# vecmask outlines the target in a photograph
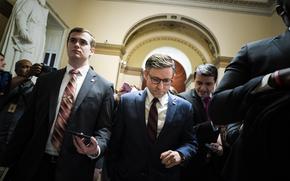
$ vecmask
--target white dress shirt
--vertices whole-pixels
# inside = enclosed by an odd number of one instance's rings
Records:
[[[168,107],[168,93],[163,96],[164,97],[158,98],[159,102],[156,103],[156,105],[158,113],[157,132],[157,137],[158,137],[165,123],[166,115]],[[150,107],[151,107],[152,101],[154,97],[151,93],[147,87],[146,89],[147,93],[147,97],[145,103],[145,116],[146,126],[148,122],[148,118]]]
[[[59,111],[60,105],[64,91],[67,85],[70,80],[71,76],[68,72],[74,68],[68,64],[66,68],[66,71],[63,78],[60,88],[56,110],[55,119],[54,117],[54,122],[50,131],[50,133],[47,142],[45,152],[51,155],[58,155],[58,153],[54,147],[51,142],[52,132],[53,134],[54,127],[56,120]],[[84,80],[89,69],[90,68],[89,65],[86,65],[82,67],[78,69],[77,69],[81,73],[77,74],[76,81],[76,89],[74,98],[76,101],[76,98],[84,81]]]

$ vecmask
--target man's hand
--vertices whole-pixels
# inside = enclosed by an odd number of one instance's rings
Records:
[[[279,88],[290,89],[290,68],[286,68],[284,69],[278,70],[272,73],[269,79],[268,83],[271,87],[275,88]]]
[[[90,143],[86,145],[84,142],[84,138],[81,138],[77,136],[73,136],[73,142],[76,148],[78,153],[92,156],[97,156],[99,153],[99,149],[98,145],[97,140],[93,137],[90,138],[91,142]]]
[[[41,73],[42,69],[42,65],[38,63],[34,63],[36,64],[33,64],[30,68],[28,75],[31,76],[37,76]]]
[[[223,148],[221,144],[217,142],[215,143],[210,143],[209,145],[209,149],[213,152],[217,154],[218,156],[222,156],[223,152]]]
[[[166,151],[162,153],[161,153],[160,157],[161,161],[161,163],[165,165],[166,168],[170,168],[174,166],[179,165],[182,161],[182,159],[179,153],[180,152],[169,150],[167,151]]]

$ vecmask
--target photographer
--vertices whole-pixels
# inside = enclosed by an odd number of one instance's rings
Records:
[[[12,75],[8,72],[4,70],[6,65],[5,57],[1,52],[0,55],[0,101],[4,96],[8,92],[11,80]]]
[[[40,64],[36,64],[32,65],[31,61],[24,59],[17,61],[15,66],[15,70],[16,76],[12,78],[10,88],[10,90],[7,95],[3,97],[3,101],[1,101],[0,108],[0,154],[4,150],[9,141],[18,121],[23,114],[25,109],[29,102],[31,92],[34,85],[31,79],[34,75],[37,77],[45,73],[53,71],[55,69]]]

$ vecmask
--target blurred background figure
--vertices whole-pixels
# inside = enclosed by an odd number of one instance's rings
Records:
[[[8,72],[4,70],[6,65],[5,57],[1,52],[0,54],[0,103],[1,105],[1,100],[2,100],[4,95],[8,92],[10,85],[12,75]]]
[[[220,171],[219,166],[221,158],[223,154],[223,148],[222,143],[220,138],[218,140],[220,132],[219,128],[214,126],[209,117],[207,111],[208,105],[211,99],[216,83],[218,75],[217,68],[212,64],[200,64],[195,70],[193,78],[194,88],[185,92],[180,93],[179,96],[185,99],[191,103],[194,110],[193,115],[194,130],[195,128],[198,144],[198,149],[197,154],[183,169],[181,175],[181,181],[190,181],[194,180],[199,181],[216,181],[220,180]]]
[[[31,78],[34,76],[40,76],[47,73],[57,70],[56,69],[39,64],[32,64],[29,60],[23,59],[16,62],[15,67],[15,71],[16,75],[12,78],[9,92],[1,99],[0,110],[0,155],[6,148],[7,144],[8,144],[16,126],[19,120],[28,106],[34,84]],[[4,170],[3,166],[1,169]]]
[[[17,62],[15,69],[16,76],[11,81],[18,80],[13,84],[11,84],[11,90],[4,99],[3,105],[0,108],[0,136],[1,152],[5,147],[8,142],[15,127],[19,119],[22,115],[27,104],[28,104],[29,96],[34,84],[29,78],[30,76],[30,68],[33,64],[28,60],[23,59]]]
[[[23,114],[25,109],[29,105],[30,94],[33,88],[34,84],[31,79],[34,76],[39,76],[43,74],[48,73],[55,70],[55,69],[39,64],[32,65],[31,60],[23,59],[16,62],[15,66],[15,70],[16,76],[13,77],[11,81],[10,90],[5,97],[2,98],[0,106],[0,136],[1,152],[5,147],[5,146],[9,141],[14,129],[16,126],[18,121]]]

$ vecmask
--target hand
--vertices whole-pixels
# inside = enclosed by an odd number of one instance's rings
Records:
[[[290,68],[284,68],[286,69],[282,69],[272,73],[269,79],[268,83],[271,87],[276,88],[284,88],[289,89],[290,87]]]
[[[41,73],[42,69],[42,65],[38,63],[34,63],[36,64],[33,64],[30,68],[28,75],[31,76],[37,76]]]
[[[210,150],[215,153],[219,156],[221,156],[223,153],[223,148],[221,144],[217,143],[210,143]]]
[[[182,161],[182,159],[179,153],[180,152],[169,150],[167,151],[166,151],[162,153],[161,153],[160,157],[161,161],[161,163],[165,165],[166,168],[170,168],[176,165],[179,165]]]
[[[73,136],[73,142],[76,148],[78,153],[88,155],[94,156],[99,154],[99,147],[96,139],[93,137],[89,138],[91,139],[91,142],[90,143],[86,145],[84,142],[84,138],[81,138],[77,136]]]

